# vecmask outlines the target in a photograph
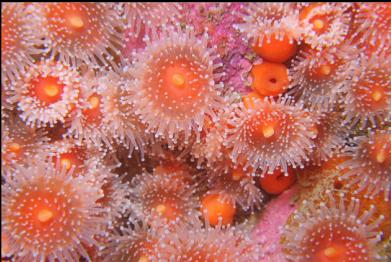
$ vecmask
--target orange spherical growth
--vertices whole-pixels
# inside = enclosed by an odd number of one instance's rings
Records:
[[[270,38],[262,37],[267,39],[265,39],[260,43],[258,38],[257,42],[253,48],[255,52],[263,58],[271,62],[279,63],[283,63],[287,61],[293,57],[296,53],[298,48],[296,41],[284,34],[284,36],[282,39],[277,37],[273,33]]]
[[[233,220],[236,210],[235,204],[228,196],[221,194],[211,194],[206,196],[202,199],[201,206],[201,210],[205,217],[209,222],[209,224],[214,226],[220,224],[225,225],[232,224]]]
[[[296,180],[296,175],[292,168],[288,167],[288,173],[284,173],[281,169],[278,169],[274,170],[273,174],[267,174],[260,178],[259,182],[262,189],[268,193],[273,194],[279,194],[281,193],[290,187]]]
[[[285,65],[276,63],[266,62],[261,63],[263,64],[254,65],[251,71],[251,76],[253,80],[252,83],[252,89],[262,96],[275,96],[279,95],[283,93],[288,89],[289,81],[288,75],[288,71]]]

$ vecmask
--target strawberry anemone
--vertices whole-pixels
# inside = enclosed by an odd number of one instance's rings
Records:
[[[122,226],[118,232],[111,233],[108,240],[101,252],[102,256],[104,262],[117,261],[131,262],[136,261],[142,262],[153,261],[158,261],[159,253],[157,247],[160,238],[165,234],[161,227],[149,227],[145,222],[137,222],[127,226]]]
[[[1,8],[2,15],[1,22],[1,59],[2,63],[1,72],[1,78],[2,85],[6,85],[6,80],[12,82],[20,79],[26,67],[34,64],[34,60],[33,56],[43,53],[46,50],[40,46],[47,44],[47,41],[43,40],[45,36],[45,30],[42,30],[42,20],[39,15],[34,12],[31,12],[30,8],[18,3],[4,3]]]
[[[29,126],[36,127],[48,126],[52,127],[58,122],[64,123],[66,118],[76,105],[78,107],[78,100],[80,85],[80,76],[78,72],[68,67],[62,63],[48,59],[37,63],[30,67],[27,71],[25,77],[16,82],[11,86],[15,94],[11,99],[17,103],[17,107],[21,112],[20,116]]]
[[[80,105],[75,109],[67,120],[67,124],[69,125],[66,136],[71,137],[78,141],[78,143],[85,143],[90,146],[101,147],[104,145],[112,149],[113,140],[112,136],[110,136],[104,122],[104,118],[106,117],[106,112],[104,111],[103,104],[107,97],[103,96],[100,88],[99,87],[101,80],[93,71],[88,71],[81,77],[80,94]]]
[[[15,165],[23,165],[29,163],[29,159],[39,152],[41,150],[48,147],[49,140],[46,136],[46,134],[44,131],[33,128],[27,126],[18,118],[12,118],[7,120],[3,126],[1,131],[2,161],[1,169],[3,174],[12,170],[15,168]]]
[[[354,16],[353,25],[355,28],[353,36],[359,38],[358,44],[369,44],[369,48],[375,48],[379,46],[383,46],[385,48],[389,48],[387,44],[391,39],[391,30],[390,32],[391,24],[391,19],[390,15],[391,7],[390,3],[357,3],[357,8],[353,8]],[[368,46],[363,46],[363,48],[368,48]]]
[[[203,128],[204,120],[208,115],[215,122],[217,118],[216,110],[223,106],[223,101],[219,94],[220,83],[216,83],[218,76],[215,70],[223,65],[217,61],[218,57],[215,53],[213,48],[209,48],[207,44],[207,38],[205,34],[200,38],[196,38],[191,29],[187,27],[184,31],[174,28],[167,28],[157,39],[149,40],[144,51],[137,55],[137,62],[132,65],[130,72],[135,79],[131,86],[134,92],[132,101],[142,122],[146,124],[149,130],[155,133],[155,137],[161,137],[176,142],[182,135],[185,143],[187,144],[192,133],[198,136]]]
[[[375,207],[373,206],[361,215],[359,214],[360,206],[358,199],[352,199],[349,204],[344,203],[344,198],[342,195],[335,199],[330,193],[328,201],[317,203],[303,202],[301,209],[295,211],[286,225],[283,235],[284,243],[283,249],[287,258],[292,261],[358,261],[373,261],[379,258],[375,245],[378,243],[381,237],[381,232],[377,232],[377,227],[384,218],[381,216],[371,222]]]
[[[151,174],[146,173],[135,176],[132,180],[130,186],[130,198],[131,202],[130,207],[134,212],[135,216],[148,223],[153,224],[157,222],[162,222],[166,224],[175,224],[185,222],[199,215],[198,209],[198,198],[196,195],[196,189],[195,184],[188,180],[188,174],[180,171],[174,172],[169,172],[163,169],[163,172],[155,172]]]
[[[101,109],[104,113],[102,129],[103,128],[107,130],[107,134],[113,138],[115,142],[121,144],[129,150],[129,155],[131,155],[134,149],[140,151],[141,156],[143,159],[145,145],[151,142],[152,138],[150,134],[140,131],[146,129],[146,127],[135,113],[135,109],[131,97],[133,92],[129,87],[129,80],[123,75],[112,72],[105,72],[107,73],[99,75],[98,88],[102,97],[102,107]]]
[[[338,166],[341,169],[348,169],[348,171],[341,176],[340,180],[344,181],[348,187],[354,187],[356,193],[364,192],[365,196],[371,198],[378,194],[384,194],[384,201],[390,201],[391,197],[391,130],[376,130],[378,131],[371,132],[369,136],[358,136],[353,139],[353,145],[345,148],[345,154],[350,158]]]
[[[226,129],[224,145],[230,149],[230,157],[235,164],[242,164],[244,169],[251,167],[254,170],[261,168],[263,173],[273,173],[274,169],[280,167],[286,174],[288,170],[288,166],[296,167],[297,166],[304,167],[304,161],[309,161],[309,153],[313,151],[314,144],[312,140],[315,136],[315,132],[312,128],[314,124],[314,119],[299,105],[293,105],[292,100],[288,97],[280,97],[277,101],[270,99],[261,100],[257,98],[254,102],[255,106],[251,108],[246,108],[242,103],[234,104],[230,109],[230,117],[227,121],[228,125]]]
[[[159,248],[163,261],[216,261],[220,262],[227,261],[250,261],[252,262],[259,261],[262,255],[259,244],[248,236],[250,233],[233,226],[223,227],[220,225],[213,227],[207,224],[204,228],[200,222],[195,222],[190,226],[186,224],[177,225],[173,231],[168,233],[163,236],[159,244]]]
[[[316,121],[314,125],[312,130],[315,132],[316,136],[313,141],[314,141],[315,147],[314,151],[311,155],[312,162],[317,165],[322,165],[320,164],[324,162],[337,155],[346,142],[346,139],[348,135],[348,129],[340,124],[343,119],[341,113],[334,110],[327,112],[315,112],[315,116]]]
[[[158,27],[175,23],[177,23],[181,15],[182,7],[179,3],[142,3],[123,3],[122,7],[128,27],[135,36],[139,35],[143,30],[145,35],[152,35],[152,33],[156,33]]]
[[[391,86],[390,71],[391,65],[387,54],[383,52],[379,54],[372,54],[369,58],[362,56],[359,60],[358,66],[354,69],[352,80],[350,85],[346,85],[343,89],[346,95],[343,101],[344,103],[344,115],[347,117],[345,122],[354,125],[358,124],[360,129],[371,128],[375,128],[391,121]]]
[[[15,261],[56,261],[79,261],[80,256],[90,259],[83,245],[92,246],[99,245],[92,237],[101,234],[106,222],[103,208],[95,202],[103,195],[100,188],[95,187],[82,176],[76,178],[72,176],[72,171],[68,172],[64,169],[59,170],[39,159],[34,159],[32,165],[26,167],[18,166],[12,176],[7,176],[6,182],[2,187],[2,229],[7,237],[10,253],[14,255]]]
[[[303,41],[308,44],[314,49],[320,50],[328,47],[340,45],[345,40],[348,33],[349,32],[351,15],[348,11],[352,4],[346,3],[314,3],[307,6],[300,11],[299,18],[300,22],[299,23],[302,33]]]
[[[110,3],[75,3],[55,3],[35,4],[35,11],[43,17],[44,21],[44,27],[48,33],[48,37],[51,42],[51,55],[58,57],[58,60],[73,67],[78,67],[83,61],[92,67],[104,64],[115,66],[113,52],[119,54],[118,47],[122,46],[122,35],[117,28],[123,28],[121,20]]]
[[[243,8],[245,12],[242,23],[234,25],[236,29],[243,33],[253,46],[255,51],[258,53],[258,49],[261,49],[265,42],[270,44],[272,40],[274,44],[281,44],[287,42],[292,44],[300,39],[300,32],[297,30],[298,26],[298,12],[294,9],[294,4],[290,3],[250,3]],[[261,52],[261,56],[266,55]]]
[[[311,108],[318,110],[332,109],[338,103],[345,86],[349,86],[351,82],[351,74],[356,63],[351,60],[358,53],[348,45],[342,45],[337,48],[339,49],[327,48],[320,51],[305,46],[298,54],[292,62],[292,65],[289,69],[289,75],[292,80],[290,84],[291,89],[288,93],[296,96],[300,96],[300,100]]]

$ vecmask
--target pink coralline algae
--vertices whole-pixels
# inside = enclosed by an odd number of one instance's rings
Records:
[[[217,47],[217,51],[221,57],[221,62],[223,63],[225,75],[221,79],[229,86],[240,92],[248,92],[249,83],[247,78],[251,67],[251,62],[252,56],[250,47],[242,41],[240,33],[232,27],[241,20],[245,4],[241,3],[204,3],[202,4],[185,4],[185,13],[183,17],[183,23],[190,21],[193,26],[196,33],[201,35],[206,29],[209,36],[209,45]]]
[[[2,196],[1,261],[62,262],[102,261],[131,262],[173,261],[178,262],[299,262],[391,261],[391,174],[390,3],[161,3],[157,2],[85,3],[26,3],[2,3],[1,54],[1,114]]]
[[[283,231],[283,226],[286,222],[288,218],[296,208],[294,202],[294,196],[298,189],[296,186],[291,188],[284,192],[276,198],[271,201],[264,209],[260,216],[260,220],[256,227],[252,233],[255,239],[257,239],[261,244],[264,255],[260,261],[264,262],[268,261],[285,262],[286,260],[282,252],[282,248],[280,244],[280,238]]]

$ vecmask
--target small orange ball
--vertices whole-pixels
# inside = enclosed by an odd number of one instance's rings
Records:
[[[296,175],[293,171],[291,167],[288,167],[288,175],[287,175],[280,169],[275,169],[275,171],[271,174],[267,174],[263,177],[260,178],[259,182],[262,189],[268,193],[277,195],[281,193],[290,187],[294,183],[296,179]]]
[[[288,71],[287,67],[283,64],[267,62],[263,62],[262,64],[254,65],[251,71],[251,75],[253,80],[252,83],[252,89],[257,92],[261,96],[276,96],[281,94],[285,92],[288,88],[289,84]]]
[[[219,224],[219,219],[221,219],[221,224],[224,225],[232,224],[233,220],[236,210],[235,204],[228,196],[221,194],[209,194],[202,199],[201,208],[202,213],[204,214],[209,221],[210,225],[214,226]]]
[[[254,52],[266,60],[277,63],[283,63],[287,61],[293,57],[296,53],[298,49],[297,43],[295,40],[291,41],[289,36],[285,34],[282,39],[278,38],[273,34],[270,39],[264,38],[261,45],[259,42],[259,38],[253,48]]]

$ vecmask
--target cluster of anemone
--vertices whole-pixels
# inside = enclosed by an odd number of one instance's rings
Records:
[[[292,215],[292,219],[287,223],[283,238],[285,242],[285,250],[288,258],[294,261],[331,261],[336,258],[339,261],[375,261],[380,258],[375,246],[383,234],[376,229],[384,218],[383,216],[378,217],[371,221],[375,207],[373,206],[364,214],[359,214],[360,206],[360,201],[354,198],[348,199],[340,196],[336,198],[330,195],[327,201],[318,203],[319,208],[315,209],[313,203],[305,203],[302,208],[306,211],[296,212]],[[300,227],[300,232],[295,229]]]
[[[269,261],[389,261],[391,233],[391,154],[390,23],[388,3],[196,3],[7,3],[2,5],[2,122],[2,260],[30,261],[268,261],[268,251],[279,252],[283,258]],[[291,203],[285,203],[296,210],[287,216],[276,236],[262,236],[262,241],[253,234],[255,224],[274,211],[269,209],[289,192],[295,196]],[[279,239],[266,249],[265,240]]]

